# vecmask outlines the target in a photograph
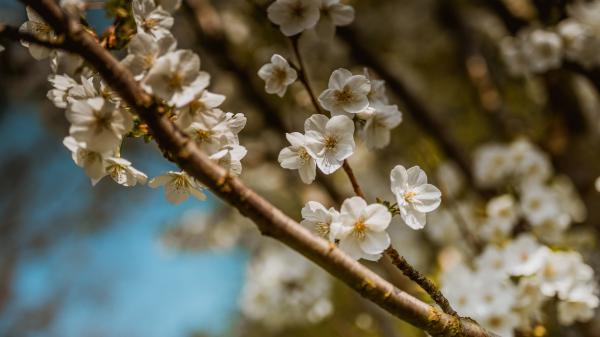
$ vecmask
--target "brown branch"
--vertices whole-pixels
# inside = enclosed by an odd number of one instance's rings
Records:
[[[365,196],[354,174],[352,169],[347,160],[344,160],[343,164],[343,168],[350,181],[354,191],[356,195],[364,199],[365,199]]]
[[[139,87],[127,69],[74,22],[70,22],[53,0],[23,0],[26,4],[30,5],[57,29],[67,33],[66,38],[73,43],[78,54],[85,58],[149,126],[157,142],[172,155],[180,167],[211,189],[214,193],[254,221],[263,235],[272,237],[286,244],[313,261],[354,289],[365,297],[370,299],[396,316],[436,336],[495,336],[468,320],[461,322],[459,318],[446,314],[398,289],[364,266],[346,255],[332,244],[314,235],[246,186],[237,178],[229,176],[226,171],[208,158],[172,121],[159,113],[149,97]]]
[[[386,249],[385,253],[390,259],[393,265],[397,267],[406,276],[418,285],[429,294],[432,299],[441,307],[444,312],[450,315],[458,316],[457,312],[452,307],[449,302],[436,285],[428,278],[422,274],[406,261],[404,257],[400,255],[396,249],[391,246]]]
[[[296,58],[298,65],[296,68],[298,75],[298,79],[302,82],[308,93],[315,108],[317,113],[324,114],[313,90],[310,84],[310,79],[309,81],[307,69],[304,62],[299,49],[299,35],[295,35],[297,36],[289,37],[292,45],[292,49]]]

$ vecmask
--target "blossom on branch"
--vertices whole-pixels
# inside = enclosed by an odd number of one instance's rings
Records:
[[[295,82],[297,78],[297,72],[288,64],[287,60],[278,54],[274,54],[271,58],[271,63],[266,64],[261,67],[258,72],[258,76],[265,81],[265,91],[270,94],[276,94],[282,98],[286,91],[288,86]]]
[[[269,20],[280,27],[280,29],[285,36],[293,36],[313,27],[317,24],[320,16],[320,9],[321,0],[277,0],[267,8],[267,12]]]
[[[425,172],[417,166],[412,167],[407,170],[402,165],[398,165],[392,169],[390,174],[391,184],[391,192],[395,195],[401,217],[406,224],[413,229],[422,229],[426,223],[426,214],[435,210],[441,204],[441,193],[439,189],[433,185],[427,183],[427,177]]]
[[[354,125],[351,119],[345,116],[335,116],[330,119],[323,115],[319,114],[315,114],[305,121],[306,150],[315,160],[317,165],[322,172],[326,174],[330,174],[334,172],[342,166],[343,161],[352,155],[355,148],[355,144],[353,136],[354,129]]]
[[[170,171],[162,175],[154,178],[153,178],[148,182],[148,186],[155,188],[161,186],[165,186],[165,194],[168,201],[174,204],[178,204],[187,200],[190,194],[200,200],[206,200],[206,195],[200,190],[202,185],[183,171],[180,172]]]
[[[309,184],[314,181],[316,174],[316,163],[314,158],[309,153],[306,146],[307,142],[306,138],[303,134],[296,132],[292,133],[287,133],[286,136],[291,145],[281,150],[278,157],[278,161],[283,168],[293,170],[297,169],[301,179],[304,183]]]
[[[368,79],[362,75],[354,75],[347,69],[341,68],[334,71],[331,75],[329,80],[328,89],[322,92],[318,99],[323,108],[328,111],[334,116],[340,115],[351,116],[365,110],[369,105],[368,95],[371,89],[371,85]]]
[[[392,216],[386,207],[380,204],[373,204],[367,205],[366,201],[360,197],[352,197],[344,201],[341,207],[339,216],[336,221],[332,222],[330,228],[330,237],[339,240],[339,248],[355,259],[363,259],[375,261],[379,259],[384,250],[390,246],[390,237],[386,231],[391,221]]]

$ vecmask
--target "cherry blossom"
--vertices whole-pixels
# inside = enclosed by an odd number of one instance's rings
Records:
[[[258,72],[258,76],[265,81],[265,91],[270,94],[276,94],[280,97],[283,97],[286,91],[288,86],[295,82],[297,78],[297,72],[288,64],[287,60],[278,54],[274,54],[271,58],[271,63],[266,64],[261,67]]]

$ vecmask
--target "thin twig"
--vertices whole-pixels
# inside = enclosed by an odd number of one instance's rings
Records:
[[[324,114],[322,109],[312,88],[308,76],[308,72],[300,52],[299,47],[299,35],[289,37],[292,45],[293,52],[298,63],[296,69],[298,73],[298,79],[302,82],[310,97],[313,105],[317,113]]]
[[[355,176],[351,167],[348,162],[348,160],[344,160],[343,164],[343,168],[350,181],[354,191],[356,195],[364,199],[366,197],[365,196]]]
[[[396,249],[391,246],[386,249],[385,253],[390,259],[393,264],[406,276],[414,282],[418,284],[421,288],[427,292],[430,296],[442,309],[446,313],[453,316],[458,316],[457,312],[452,308],[449,302],[436,285],[428,278],[422,274],[406,261],[404,257],[400,255]]]

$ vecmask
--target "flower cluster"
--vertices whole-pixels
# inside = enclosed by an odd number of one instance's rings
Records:
[[[247,270],[246,282],[242,293],[241,304],[241,310],[245,317],[253,321],[258,321],[272,330],[279,330],[289,326],[316,323],[328,317],[334,311],[330,298],[331,282],[327,274],[309,261],[293,251],[272,245],[262,249],[252,261]]]
[[[528,330],[534,322],[538,322],[543,318],[542,309],[545,304],[555,299],[559,324],[570,325],[577,321],[587,321],[593,317],[594,310],[600,303],[597,294],[597,288],[591,267],[584,263],[580,254],[574,251],[554,251],[546,246],[539,244],[535,238],[528,234],[523,234],[502,246],[491,245],[479,256],[474,260],[474,269],[460,262],[442,275],[443,291],[459,312],[473,318],[492,331],[504,336],[513,336],[515,329]]]
[[[505,192],[491,198],[483,205],[479,200],[468,197],[458,202],[454,212],[442,209],[433,214],[436,226],[429,226],[427,234],[438,243],[451,246],[454,240],[465,240],[455,223],[456,212],[462,216],[467,230],[477,237],[484,248],[482,253],[474,257],[474,261],[462,261],[456,266],[445,271],[442,276],[443,291],[458,312],[473,318],[490,330],[504,336],[512,336],[515,329],[525,331],[548,318],[542,312],[548,309],[547,303],[556,298],[557,319],[561,325],[569,325],[577,321],[587,321],[593,317],[593,312],[599,303],[592,269],[584,263],[581,255],[570,248],[565,234],[571,223],[584,221],[586,210],[571,181],[563,176],[555,176],[550,161],[545,153],[525,139],[519,139],[509,144],[490,144],[480,147],[476,152],[474,168],[476,179],[480,186]],[[467,288],[458,285],[466,282],[474,286]]]
[[[200,58],[190,50],[177,49],[177,43],[170,30],[173,24],[172,12],[179,7],[181,1],[134,0],[131,8],[137,31],[132,37],[127,47],[127,54],[121,62],[128,69],[146,92],[152,95],[176,124],[205,150],[213,160],[234,175],[239,175],[242,170],[241,161],[248,151],[239,144],[238,133],[245,127],[246,119],[244,115],[225,112],[218,108],[226,97],[207,91],[210,79],[209,74],[200,70]],[[70,123],[69,136],[62,142],[72,152],[75,163],[84,169],[94,185],[106,175],[123,186],[133,186],[147,182],[147,176],[132,166],[131,162],[121,157],[121,146],[126,136],[150,136],[145,125],[131,113],[129,107],[105,85],[98,75],[84,65],[81,59],[67,53],[25,44],[35,59],[50,57],[52,71],[49,80],[53,87],[48,93],[48,98],[58,107],[66,110],[66,117]],[[165,186],[166,196],[170,202],[177,203],[185,201],[190,194],[202,200],[207,197],[201,192],[202,185],[183,171],[170,171],[149,181],[150,187]],[[32,10],[28,8],[28,21],[20,28],[45,40],[56,39],[55,35],[48,25]]]
[[[280,152],[279,161],[282,167],[289,169],[298,169],[303,182],[309,184],[314,180],[317,166],[324,174],[330,174],[336,171],[342,166],[343,162],[353,154],[356,146],[354,139],[355,123],[359,134],[364,141],[366,146],[371,149],[385,147],[390,141],[390,131],[401,123],[402,116],[396,105],[388,105],[382,80],[370,80],[364,75],[354,75],[346,69],[338,69],[332,73],[329,82],[329,86],[319,97],[319,101],[323,108],[331,113],[331,118],[321,114],[312,115],[305,122],[305,134],[296,132],[285,135],[291,145],[285,148]]]
[[[309,201],[302,210],[303,225],[311,229],[316,234],[338,244],[339,248],[355,259],[378,260],[383,252],[390,246],[391,241],[387,231],[392,219],[392,214],[387,207],[381,204],[368,204],[362,197],[352,197],[344,201],[339,212],[333,208],[326,209],[321,203]],[[426,223],[426,213],[433,211],[438,207],[441,201],[441,193],[435,186],[428,184],[425,172],[416,166],[408,169],[398,165],[391,172],[391,190],[396,198],[396,205],[405,224],[413,229],[422,229]]]
[[[507,37],[501,41],[501,53],[512,75],[525,75],[533,73],[542,73],[552,69],[559,68],[564,59],[578,63],[587,68],[600,65],[600,28],[598,24],[600,20],[600,1],[584,2],[580,1],[568,6],[569,16],[560,22],[554,27],[543,28],[527,28],[520,31],[516,37]]]
[[[477,180],[484,187],[498,187],[507,183],[513,187],[515,193],[498,196],[489,201],[486,208],[486,215],[479,230],[482,237],[488,240],[498,242],[508,238],[514,227],[519,223],[525,222],[531,227],[531,231],[547,242],[558,242],[565,231],[573,222],[580,222],[584,220],[586,215],[585,209],[569,179],[563,176],[553,177],[553,169],[546,154],[525,139],[519,139],[509,145],[491,144],[480,147],[476,154],[474,168]]]
[[[336,26],[341,26],[350,24],[354,19],[354,10],[351,6],[340,3],[340,0],[277,0],[269,6],[267,11],[269,20],[280,27],[281,32],[287,36],[293,36],[302,33],[303,31],[315,28],[319,32],[321,36],[332,36]]]

